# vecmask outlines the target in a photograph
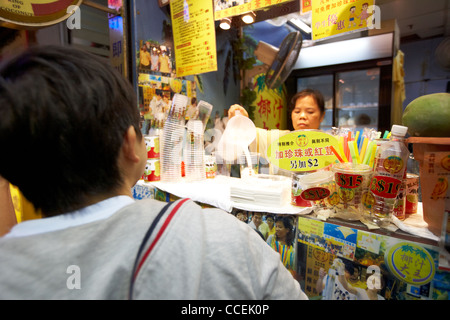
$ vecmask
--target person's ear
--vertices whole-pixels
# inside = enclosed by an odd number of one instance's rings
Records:
[[[139,151],[137,150],[139,143],[139,139],[136,132],[135,128],[131,125],[126,131],[124,137],[122,147],[123,154],[125,158],[133,162],[139,162],[140,160]]]

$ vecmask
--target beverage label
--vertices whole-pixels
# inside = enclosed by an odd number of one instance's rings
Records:
[[[318,187],[313,187],[315,188],[310,188],[306,190],[301,193],[301,197],[306,200],[312,201],[316,201],[324,199],[330,196],[330,190],[326,188]]]
[[[336,182],[340,187],[345,188],[349,188],[351,189],[356,188],[362,184],[363,180],[363,179],[362,175],[360,175],[346,174],[337,172],[335,175],[336,181]]]
[[[370,190],[374,195],[385,198],[396,198],[401,186],[402,181],[391,177],[378,175],[373,177],[370,187]]]
[[[402,158],[397,156],[390,156],[386,158],[385,158],[382,163],[384,169],[391,174],[395,174],[400,172],[403,168],[404,165],[403,162]]]

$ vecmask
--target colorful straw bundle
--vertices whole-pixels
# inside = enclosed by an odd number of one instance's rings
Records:
[[[381,138],[381,132],[377,132],[372,129],[367,129],[354,132],[341,130],[342,132],[337,135],[339,143],[339,150],[332,149],[340,163],[347,162],[351,162],[357,164],[365,164],[371,166],[373,166],[377,148],[377,145],[375,140]],[[390,131],[385,131],[382,138],[387,140],[390,136]]]

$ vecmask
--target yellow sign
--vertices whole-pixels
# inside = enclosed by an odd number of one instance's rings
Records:
[[[266,8],[271,6],[293,1],[294,0],[249,0],[243,3],[245,1],[233,1],[230,0],[226,1],[214,1],[216,4],[214,8],[215,12],[215,20],[219,20],[226,17],[230,17],[243,14],[247,12],[254,11]]]
[[[357,30],[368,28],[367,22],[369,18],[373,13],[374,4],[375,0],[324,0],[322,1],[312,1],[312,39],[317,40],[350,32],[353,32]]]
[[[252,90],[256,93],[256,98],[251,105],[255,106],[254,119],[255,126],[266,129],[278,129],[282,130],[286,128],[287,124],[287,114],[286,110],[287,102],[287,97],[286,88],[283,86],[273,89],[268,89],[265,83],[265,74],[261,74],[254,77]]]
[[[310,171],[324,168],[337,161],[337,159],[332,149],[338,150],[338,142],[336,138],[323,132],[315,130],[295,131],[281,137],[270,145],[267,152],[269,160],[272,164],[282,169],[293,171]]]
[[[388,250],[385,255],[385,262],[392,274],[401,280],[413,285],[423,285],[428,283],[434,278],[435,270],[435,263],[431,255],[425,248],[410,242],[402,242],[395,245]]]
[[[46,26],[58,23],[68,18],[73,12],[69,7],[73,5],[78,7],[81,4],[82,0],[40,0],[22,1],[0,0],[0,22],[3,21],[14,25],[38,27]]]
[[[214,16],[212,4],[211,0],[172,0],[170,3],[175,55],[176,69],[176,73],[177,77],[204,73],[217,70],[217,61]]]

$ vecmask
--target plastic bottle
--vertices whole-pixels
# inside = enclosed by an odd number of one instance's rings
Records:
[[[409,153],[405,143],[405,137],[408,128],[403,126],[392,125],[390,141],[385,143],[378,149],[375,157],[374,174],[367,194],[364,200],[364,209],[365,213],[364,218],[369,220],[383,227],[389,224],[391,220],[396,199],[401,188],[405,174]]]

